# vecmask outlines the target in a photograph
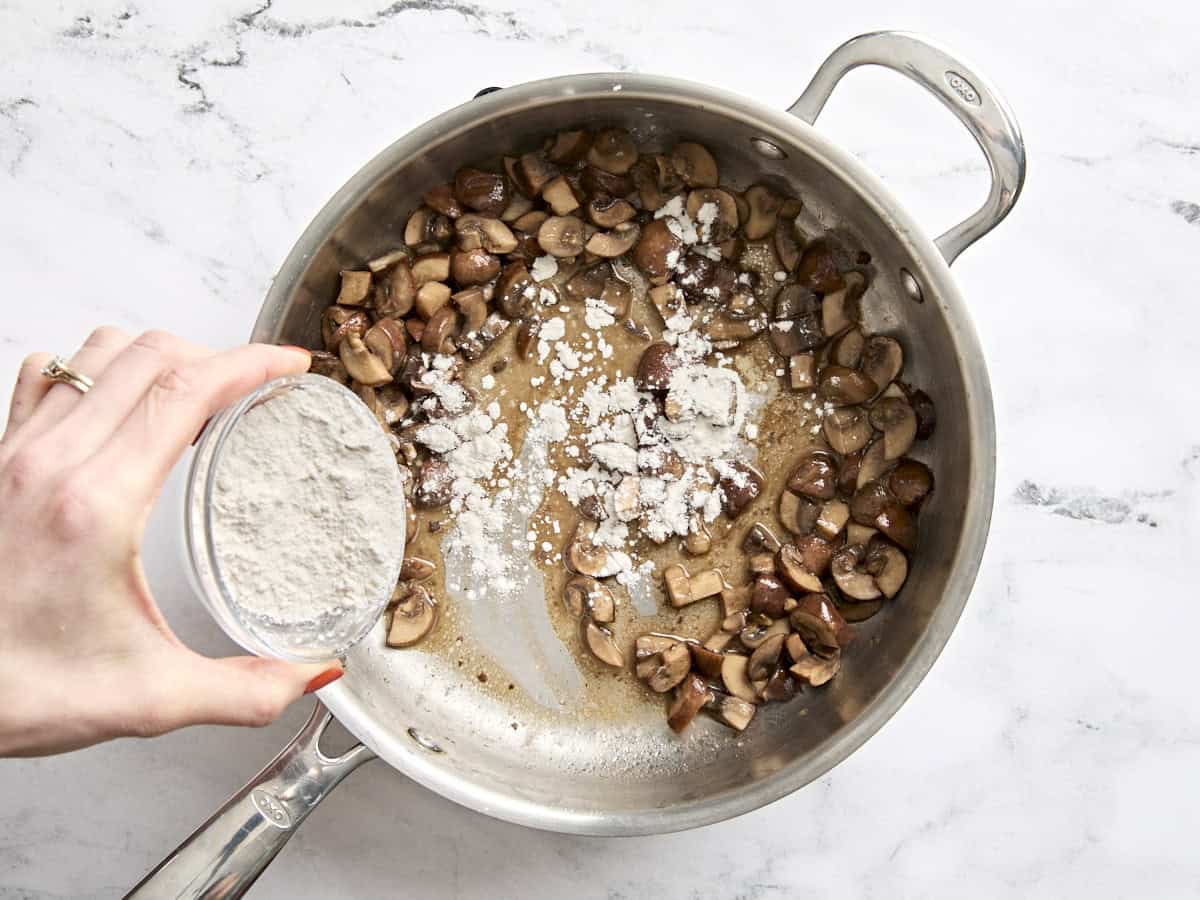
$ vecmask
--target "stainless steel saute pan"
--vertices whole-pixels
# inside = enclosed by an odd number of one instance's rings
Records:
[[[482,96],[417,128],[375,157],[333,197],[300,239],[277,276],[253,332],[254,340],[316,345],[321,310],[336,292],[337,272],[394,245],[417,196],[461,166],[533,146],[547,134],[573,126],[621,125],[647,143],[669,146],[678,138],[700,139],[716,154],[725,180],[742,188],[759,179],[787,183],[824,225],[845,229],[872,255],[877,274],[863,314],[872,330],[902,333],[911,363],[906,373],[933,394],[940,424],[928,450],[939,485],[921,516],[922,545],[900,602],[872,619],[870,635],[848,650],[842,676],[808,697],[803,717],[791,703],[767,706],[741,737],[699,720],[682,740],[666,730],[658,714],[644,721],[608,726],[549,725],[512,729],[512,711],[461,684],[447,663],[428,654],[385,650],[378,630],[351,653],[346,676],[321,694],[321,701],[363,744],[339,757],[324,756],[317,744],[330,716],[321,705],[289,746],[134,890],[136,896],[234,897],[247,888],[321,799],[360,764],[376,756],[440,794],[486,814],[532,827],[582,834],[629,835],[682,830],[730,818],[778,799],[817,778],[853,752],[899,708],[929,669],[957,622],[976,575],[988,529],[994,489],[995,437],[991,392],[980,347],[948,266],[1006,215],[1021,190],[1026,162],[1020,132],[1005,102],[974,69],[932,41],[896,31],[857,36],[834,51],[793,106],[783,112],[704,85],[645,75],[588,75],[557,78],[508,88]],[[949,108],[977,140],[989,163],[993,184],[984,207],[934,241],[927,238],[876,177],[812,126],[838,80],[851,69],[868,63],[892,68],[920,84]]]

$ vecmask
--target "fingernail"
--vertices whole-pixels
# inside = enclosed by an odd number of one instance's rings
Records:
[[[304,692],[305,695],[313,693],[317,691],[342,677],[344,670],[340,665],[336,665],[319,674],[307,683]]]
[[[292,345],[278,345],[283,349],[297,352],[302,354],[311,360],[311,351],[308,349],[303,347]]]

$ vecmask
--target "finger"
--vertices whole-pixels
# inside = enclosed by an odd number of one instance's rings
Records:
[[[28,420],[36,406],[48,391],[53,384],[41,374],[42,368],[53,358],[50,353],[33,353],[22,362],[13,391],[9,409],[6,428],[1,443],[7,440]]]
[[[301,373],[307,370],[311,358],[308,352],[299,349],[252,344],[174,366],[163,371],[149,387],[106,445],[84,465],[123,486],[123,491],[138,492],[147,500],[155,496],[171,468],[209,417],[265,382],[284,375]]]
[[[172,662],[170,671],[164,681],[169,687],[158,690],[149,701],[154,708],[143,710],[139,732],[155,734],[195,724],[263,726],[275,721],[287,706],[302,696],[339,678],[344,671],[340,663],[299,664],[257,657],[236,657],[211,660],[184,649],[178,663]]]
[[[96,382],[112,360],[130,343],[131,339],[124,331],[110,326],[101,326],[92,332],[77,352],[70,359],[67,365]],[[80,401],[84,395],[80,390],[70,385],[60,384],[50,384],[49,388],[26,423],[19,438],[21,444],[44,434],[60,422]]]
[[[165,371],[186,362],[214,355],[212,351],[166,332],[150,331],[133,340],[109,363],[88,393],[80,398],[69,412],[45,434],[46,441],[58,448],[63,464],[74,465],[88,458],[107,441],[130,414],[156,379]]]

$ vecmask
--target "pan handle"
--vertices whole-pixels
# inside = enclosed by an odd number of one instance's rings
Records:
[[[361,743],[340,757],[328,757],[321,752],[319,742],[332,717],[318,700],[311,718],[281,753],[125,896],[129,898],[203,898],[207,900],[225,900],[242,897],[317,804],[353,770],[375,754]]]
[[[1009,212],[1021,191],[1026,171],[1026,153],[1020,129],[1007,103],[983,76],[947,49],[925,37],[898,31],[880,31],[857,36],[838,47],[822,64],[803,93],[787,111],[813,125],[836,85],[847,72],[861,65],[879,65],[894,70],[921,85],[944,103],[972,134],[988,161],[992,180],[987,200],[978,211],[936,239],[936,245],[950,265],[965,249],[997,225]]]

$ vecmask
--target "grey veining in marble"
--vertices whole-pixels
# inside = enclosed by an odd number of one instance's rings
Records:
[[[717,84],[784,108],[830,49],[851,34],[886,26],[925,31],[961,50],[1007,94],[1023,126],[1031,155],[1026,191],[1009,221],[964,255],[954,270],[972,305],[995,386],[1000,447],[996,515],[978,585],[947,651],[909,703],[863,750],[808,789],[759,812],[693,833],[632,840],[593,840],[529,832],[461,810],[376,763],[358,772],[318,810],[259,884],[256,897],[352,896],[662,898],[907,897],[1179,897],[1200,895],[1200,709],[1191,668],[1200,621],[1193,566],[1200,540],[1200,433],[1192,387],[1200,373],[1200,7],[1193,3],[1049,4],[1024,0],[989,6],[907,0],[819,6],[787,2],[692,3],[444,2],[440,0],[218,0],[210,3],[10,0],[0,3],[0,258],[0,373],[36,349],[69,351],[95,323],[167,328],[218,346],[244,340],[274,269],[324,200],[373,153],[407,129],[488,86],[583,70],[653,71]],[[56,759],[0,762],[0,898],[118,897],[280,746],[307,713],[300,708],[261,732],[203,728],[149,742],[125,741]],[[985,164],[942,108],[895,77],[862,70],[844,81],[819,125],[879,172],[933,234],[978,205],[986,190]],[[166,544],[151,540],[149,559],[167,616],[187,641],[210,653],[232,650],[188,595]]]

